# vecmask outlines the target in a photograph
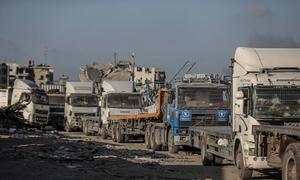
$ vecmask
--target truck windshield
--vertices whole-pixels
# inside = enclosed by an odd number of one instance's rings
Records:
[[[130,109],[137,108],[141,108],[141,95],[139,94],[109,94],[107,100],[107,104],[109,108],[126,108]]]
[[[61,96],[49,95],[49,105],[64,105],[65,101],[65,97],[63,96]]]
[[[257,88],[256,91],[254,99],[254,117],[259,118],[280,118],[284,117],[289,118],[299,118],[300,116],[300,88]]]
[[[182,88],[178,88],[178,108],[227,108],[229,105],[228,89],[214,88],[184,87],[180,87]]]
[[[88,106],[86,107],[94,106],[98,106],[98,99],[96,95],[75,95],[77,96],[73,95],[75,96],[71,96],[71,105],[76,106]]]
[[[34,92],[32,95],[32,101],[37,104],[48,104],[49,101],[48,98],[47,94],[43,92]]]

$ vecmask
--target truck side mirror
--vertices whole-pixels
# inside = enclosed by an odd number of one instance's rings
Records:
[[[69,104],[70,99],[69,95],[68,97],[66,97],[65,101],[67,101],[65,102]]]
[[[249,99],[245,97],[243,92],[241,91],[237,91],[236,95],[235,96],[236,99],[235,104],[235,110],[236,114],[241,115],[245,118],[247,118],[248,117],[247,112],[244,112],[246,107],[243,106],[247,106],[247,102],[245,102]]]
[[[172,93],[169,93],[168,96],[168,104],[172,104],[173,102],[173,97]]]
[[[234,106],[235,104],[235,113],[239,115],[243,115],[244,98],[244,93],[241,91],[237,91],[235,95],[236,100]]]
[[[235,104],[235,114],[241,115],[245,114],[243,112],[244,100],[242,99],[238,99],[236,100],[234,106]]]

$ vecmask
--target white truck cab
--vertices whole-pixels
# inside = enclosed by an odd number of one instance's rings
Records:
[[[259,157],[255,156],[255,143],[254,136],[251,128],[255,125],[280,125],[284,126],[287,123],[291,123],[300,118],[300,49],[274,48],[250,48],[240,47],[236,49],[235,56],[232,60],[233,73],[232,78],[232,128],[234,136],[234,142],[235,162],[240,172],[240,176],[243,178],[251,177],[252,169],[259,169],[270,168],[267,162],[267,157],[261,156]]]
[[[77,82],[73,81],[75,82],[67,82],[66,85],[66,91],[65,114],[65,129],[66,131],[70,131],[74,129],[82,129],[83,122],[82,121],[86,118],[99,119],[99,105],[98,96],[94,93],[94,89],[93,82]]]
[[[7,105],[11,105],[16,103],[23,99],[29,99],[30,101],[22,111],[23,117],[25,121],[25,123],[32,125],[36,125],[41,126],[48,124],[49,112],[48,97],[44,90],[40,89],[33,81],[17,79],[14,82],[13,88],[9,88],[3,91],[3,92],[7,94],[8,95],[4,96],[7,102],[8,102]]]
[[[104,94],[103,93],[101,105],[101,119],[103,124],[108,124],[107,120],[109,116],[131,115],[133,115],[141,113],[142,108],[141,99],[141,95],[140,93],[120,92],[109,92]]]

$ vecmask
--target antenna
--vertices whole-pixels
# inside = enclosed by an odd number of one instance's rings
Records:
[[[192,66],[188,69],[188,72],[187,70],[185,74],[188,74],[193,68],[196,64],[196,62],[194,62],[190,65]]]
[[[169,82],[170,83],[175,79],[178,74],[182,71],[189,62],[190,61],[186,61],[182,66],[175,74]]]
[[[114,64],[116,65],[117,64],[117,60],[118,54],[117,52],[114,52],[113,56],[114,54]]]
[[[44,55],[45,61],[45,65],[47,65],[47,61],[48,51],[48,47],[45,47],[44,50]]]
[[[132,75],[132,80],[134,80],[135,74],[134,75],[134,70],[136,65],[135,58],[135,52],[134,48],[131,52],[131,62],[132,66],[131,64],[132,68],[131,67]]]
[[[131,61],[134,68],[135,66],[135,62],[136,64],[135,59],[135,51],[134,48],[131,52]]]

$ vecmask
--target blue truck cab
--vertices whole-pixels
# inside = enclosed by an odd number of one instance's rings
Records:
[[[194,126],[221,126],[228,125],[230,113],[229,85],[227,83],[217,76],[200,74],[186,74],[183,78],[174,80],[176,82],[170,86],[167,107],[167,115],[165,123],[167,123],[172,132],[174,144],[175,146],[190,145],[189,127]]]

